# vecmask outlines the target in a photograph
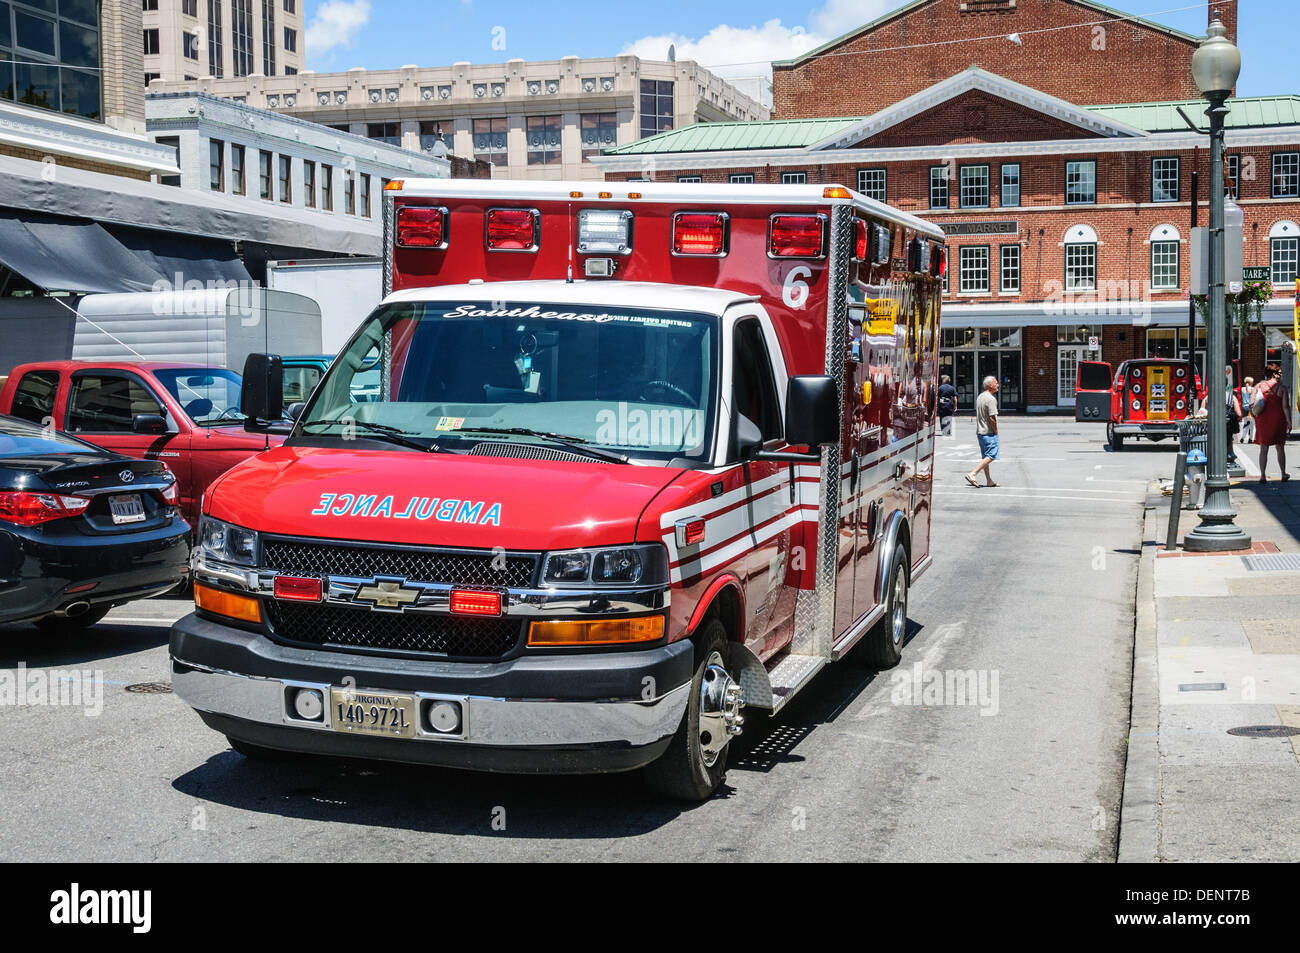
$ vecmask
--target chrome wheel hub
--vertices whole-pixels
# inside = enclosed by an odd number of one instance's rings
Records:
[[[894,645],[901,645],[905,634],[907,618],[907,583],[905,571],[900,567],[895,573],[892,598],[891,633]]]
[[[720,653],[713,651],[705,664],[700,690],[699,721],[699,745],[702,759],[706,767],[712,767],[731,738],[742,733],[744,720],[740,712],[742,706],[740,685],[730,677],[725,668]]]

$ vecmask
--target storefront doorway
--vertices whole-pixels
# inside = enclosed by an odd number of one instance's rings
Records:
[[[1102,328],[1098,325],[1063,325],[1057,327],[1057,388],[1056,403],[1058,407],[1075,407],[1075,401],[1078,366],[1083,361],[1103,361],[1101,342]]]
[[[999,406],[1006,410],[1024,410],[1021,328],[998,328],[942,328],[940,356],[940,373],[950,376],[956,389],[959,412],[970,412],[980,391],[982,379],[993,375],[1000,381]]]

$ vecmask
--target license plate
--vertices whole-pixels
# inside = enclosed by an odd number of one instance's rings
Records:
[[[1162,398],[1167,396],[1166,391],[1166,385],[1161,383],[1160,384],[1154,383],[1151,386],[1151,397],[1158,397]]]
[[[413,695],[372,692],[361,690],[331,688],[331,726],[334,731],[390,737],[411,738],[415,736],[415,700]]]
[[[112,519],[115,524],[125,524],[146,520],[146,515],[140,494],[126,494],[128,495],[110,496],[109,502]]]

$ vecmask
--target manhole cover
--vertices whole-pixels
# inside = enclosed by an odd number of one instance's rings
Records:
[[[146,694],[155,694],[172,693],[172,688],[170,684],[155,682],[144,682],[142,683],[136,683],[125,686],[125,691],[129,693]]]
[[[1300,727],[1281,725],[1255,725],[1251,726],[1245,726],[1228,729],[1227,733],[1236,736],[1271,738],[1287,737],[1300,735]]]

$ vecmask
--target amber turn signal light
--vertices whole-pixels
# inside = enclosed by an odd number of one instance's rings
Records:
[[[559,620],[535,621],[530,624],[528,642],[529,646],[562,646],[616,644],[653,641],[662,638],[664,631],[664,618],[660,615],[629,618],[593,620]]]
[[[197,608],[219,615],[245,622],[262,623],[260,602],[255,598],[222,591],[196,582],[193,587],[194,601]]]

